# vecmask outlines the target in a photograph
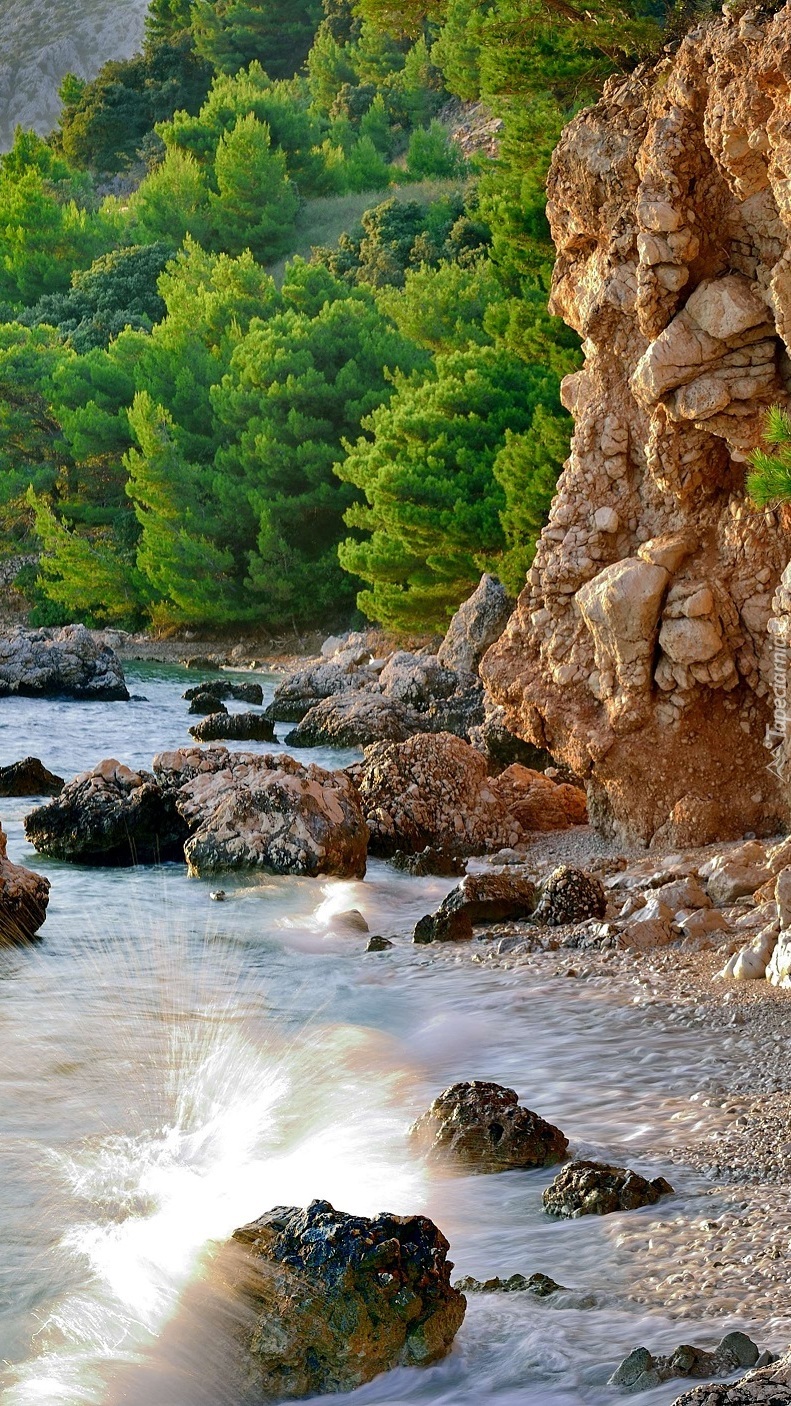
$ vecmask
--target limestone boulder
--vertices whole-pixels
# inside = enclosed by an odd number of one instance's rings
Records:
[[[202,689],[196,692],[188,691],[192,694],[188,711],[191,716],[207,716],[215,714],[227,714],[228,710],[225,704],[216,692]]]
[[[234,1329],[245,1363],[249,1399],[279,1401],[350,1391],[397,1367],[425,1367],[446,1356],[463,1321],[467,1300],[451,1284],[447,1240],[427,1217],[383,1214],[370,1218],[337,1212],[327,1201],[315,1201],[306,1209],[279,1207],[236,1231],[219,1267],[244,1310],[224,1318]]]
[[[441,666],[460,675],[477,675],[479,663],[487,649],[500,637],[513,609],[513,602],[502,585],[489,574],[484,574],[472,595],[461,605],[452,619],[438,653],[438,660]]]
[[[603,1215],[656,1204],[663,1195],[672,1194],[673,1189],[663,1177],[648,1179],[631,1170],[593,1161],[582,1160],[568,1163],[558,1174],[542,1196],[543,1207],[552,1217],[575,1218],[589,1214]]]
[[[226,678],[214,678],[189,687],[182,695],[185,700],[192,701],[202,694],[212,695],[219,700],[231,699],[260,707],[263,703],[263,687],[255,681],[245,681],[236,683]]]
[[[595,919],[602,919],[606,913],[606,896],[601,882],[594,876],[572,866],[562,865],[555,869],[542,886],[540,899],[533,916],[535,921],[554,927]]]
[[[368,748],[356,778],[370,835],[371,853],[389,856],[399,850],[417,854],[428,846],[462,856],[489,852],[517,844],[523,832],[487,776],[485,759],[472,747],[452,734],[419,734],[400,744],[381,743]]]
[[[61,696],[73,699],[101,701],[126,701],[129,697],[120,660],[108,646],[97,643],[90,632],[82,625],[70,625],[59,628],[31,630],[18,627],[0,636],[0,696],[21,695],[30,697],[45,696]]]
[[[542,772],[514,762],[492,781],[492,788],[503,801],[525,832],[564,830],[575,825],[586,824],[588,819],[586,793],[579,787],[565,783],[557,783]]]
[[[343,748],[368,746],[380,741],[402,742],[423,728],[422,720],[413,709],[393,698],[377,693],[369,693],[359,689],[328,698],[315,705],[285,738],[288,747],[304,747],[325,746]]]
[[[39,759],[32,756],[0,768],[0,797],[17,797],[56,796],[63,788],[65,780],[47,769]]]
[[[370,652],[364,648],[350,648],[335,655],[330,660],[322,659],[316,660],[291,673],[277,686],[272,700],[267,709],[267,716],[273,721],[299,722],[320,700],[355,689],[378,689],[378,675],[366,666],[370,660]]]
[[[177,812],[190,835],[183,850],[192,875],[242,869],[316,876],[323,874],[362,878],[366,869],[367,829],[358,794],[349,777],[314,765],[304,766],[286,755],[231,752],[222,747],[165,752],[154,759],[154,771],[164,792],[172,796]]]
[[[386,696],[420,712],[424,712],[437,701],[450,698],[457,688],[459,681],[455,672],[443,666],[436,655],[411,653],[407,651],[398,651],[390,657],[381,672],[379,682],[382,691]]]
[[[592,821],[603,833],[667,849],[785,831],[791,794],[781,765],[768,765],[767,739],[781,763],[791,758],[787,712],[790,666],[778,663],[777,644],[791,649],[791,514],[775,509],[756,511],[745,496],[745,465],[762,440],[768,406],[791,406],[791,221],[788,217],[787,93],[774,77],[791,66],[788,7],[746,20],[730,11],[691,31],[671,54],[607,84],[599,102],[579,113],[562,134],[549,169],[547,210],[556,250],[550,306],[583,338],[585,365],[562,382],[561,397],[575,420],[572,446],[522,594],[500,638],[484,656],[479,670],[494,704],[504,709],[506,728],[568,766],[588,784]]]
[[[686,1392],[675,1400],[672,1406],[788,1406],[791,1401],[791,1352],[750,1371],[739,1380],[731,1383],[709,1383]]]
[[[688,1344],[681,1344],[670,1354],[654,1354],[642,1347],[634,1349],[620,1364],[607,1383],[633,1393],[649,1390],[666,1381],[679,1377],[726,1377],[746,1367],[753,1367],[759,1359],[760,1351],[756,1344],[744,1333],[736,1331],[726,1334],[712,1350]]]
[[[0,826],[0,941],[13,944],[25,942],[34,937],[45,922],[50,892],[50,882],[44,877],[22,866],[13,863],[7,856],[7,837]]]
[[[455,1084],[444,1091],[412,1127],[409,1135],[430,1160],[478,1173],[552,1166],[567,1156],[568,1140],[559,1129],[520,1104],[516,1091],[491,1082],[475,1080]]]
[[[767,975],[767,968],[778,941],[778,927],[769,926],[763,929],[737,952],[731,956],[720,974],[737,980],[761,980]]]
[[[725,906],[734,902],[741,897],[752,895],[773,876],[767,864],[764,847],[759,842],[748,842],[742,846],[715,856],[704,864],[699,871],[701,879],[705,879],[708,893],[712,901],[719,906]]]
[[[81,774],[68,783],[53,800],[31,812],[25,819],[25,836],[39,852],[58,859],[90,864],[125,866],[182,857],[188,827],[177,811],[174,798],[163,790],[155,776],[145,771],[138,772],[112,759],[106,759],[92,770]]]

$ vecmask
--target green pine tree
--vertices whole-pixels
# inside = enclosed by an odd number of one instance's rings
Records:
[[[197,50],[217,72],[233,74],[257,60],[272,78],[290,78],[303,66],[322,15],[320,0],[194,0],[191,23]]]
[[[747,478],[747,490],[754,503],[761,508],[772,507],[791,502],[791,415],[779,406],[775,406],[768,413],[764,436],[767,445],[774,447],[774,452],[756,451],[750,456],[752,471]]]

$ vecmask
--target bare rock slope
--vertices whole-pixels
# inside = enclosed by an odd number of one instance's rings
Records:
[[[549,216],[558,253],[551,307],[584,337],[585,366],[563,382],[563,399],[576,420],[573,446],[524,592],[505,632],[483,660],[482,675],[512,730],[553,753],[589,780],[595,821],[646,842],[690,843],[777,830],[789,816],[764,746],[773,678],[772,596],[791,553],[791,527],[782,513],[755,511],[744,495],[745,457],[760,441],[767,406],[790,403],[791,379],[791,5],[770,18],[728,17],[699,26],[673,56],[609,82],[599,103],[579,115],[566,130],[554,156],[549,183]]]

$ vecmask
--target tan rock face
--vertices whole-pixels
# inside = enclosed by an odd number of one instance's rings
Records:
[[[564,381],[561,395],[576,420],[573,445],[525,590],[503,635],[484,658],[481,674],[512,731],[551,752],[587,778],[593,822],[647,842],[686,844],[776,831],[788,820],[788,803],[764,745],[776,668],[774,640],[784,627],[791,642],[791,578],[772,603],[791,551],[791,531],[782,513],[755,511],[743,491],[746,456],[760,442],[767,406],[791,403],[791,4],[771,18],[725,18],[690,33],[673,57],[607,84],[602,100],[567,127],[552,162],[548,211],[558,255],[550,306],[584,338],[585,367]]]

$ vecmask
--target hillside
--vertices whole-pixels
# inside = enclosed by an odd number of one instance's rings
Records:
[[[57,91],[61,78],[70,70],[84,77],[92,76],[107,59],[130,56],[139,45],[148,0],[89,0],[78,8],[66,0],[4,0],[0,10],[0,147],[8,147],[17,122],[45,133],[53,127],[59,111]]]

